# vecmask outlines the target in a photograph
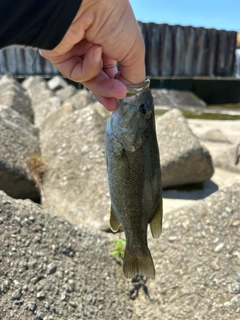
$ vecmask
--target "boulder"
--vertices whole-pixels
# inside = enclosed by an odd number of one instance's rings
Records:
[[[82,90],[78,90],[77,93],[73,95],[73,96],[66,100],[66,102],[71,104],[74,108],[75,109],[80,109],[96,101],[96,100],[92,93],[85,89],[80,89]]]
[[[108,226],[110,202],[108,191],[105,152],[105,128],[106,120],[97,112],[99,104],[90,105],[84,108],[75,110],[71,105],[66,103],[62,108],[49,116],[42,124],[40,128],[40,137],[43,157],[45,158],[48,165],[48,170],[43,179],[43,196],[42,201],[44,208],[66,217],[77,224],[83,223],[91,227],[100,229],[103,225]]]
[[[37,127],[36,127],[31,123],[24,117],[16,111],[10,107],[0,105],[0,116],[7,121],[8,121],[16,125],[22,127],[20,128],[37,137],[38,137],[39,133],[39,131]]]
[[[31,76],[24,80],[22,84],[25,89],[27,89],[30,95],[32,102],[33,107],[47,100],[53,96],[54,95],[52,91],[48,88],[47,81],[43,78],[39,76]]]
[[[0,317],[5,320],[16,319],[73,319],[114,319],[118,320],[133,319],[134,309],[128,293],[132,289],[132,285],[125,279],[119,266],[109,254],[114,250],[114,245],[105,234],[90,230],[82,226],[76,227],[69,222],[43,210],[40,206],[28,200],[15,200],[0,192],[0,223],[1,227],[0,238],[0,297]]]
[[[226,171],[226,173],[240,173],[240,164],[235,165],[237,156],[237,146],[239,142],[240,122],[239,120],[225,120],[221,121],[217,120],[206,120],[208,121],[200,120],[187,120],[192,130],[197,136],[200,140],[202,145],[206,147],[210,151],[213,163],[215,168]],[[239,148],[238,152],[240,152]]]
[[[68,84],[66,80],[64,80],[62,76],[56,75],[58,76],[54,76],[53,78],[49,80],[47,84],[48,84],[49,89],[55,91],[59,89],[61,89],[67,87]]]
[[[0,117],[0,144],[1,148],[0,155],[0,189],[4,191],[11,196],[15,198],[28,198],[39,202],[40,193],[27,165],[28,158],[35,153],[39,153],[39,142],[36,136],[33,135],[18,125],[14,124],[1,116]]]
[[[237,143],[233,146],[230,146],[226,148],[226,147],[217,153],[214,154],[213,158],[213,162],[216,167],[224,169],[230,171],[240,173],[240,160],[236,165],[237,156],[240,156],[240,148]]]
[[[174,109],[157,118],[156,122],[158,141],[160,150],[160,154],[162,173],[162,177],[163,187],[175,186],[203,182],[211,178],[214,172],[211,157],[207,149],[201,146],[198,138],[194,135],[189,127],[187,122],[179,110]]]
[[[221,130],[217,129],[211,129],[200,136],[200,139],[206,141],[221,143],[231,144],[231,143],[227,137],[223,134]]]
[[[72,85],[69,85],[67,86],[62,89],[57,90],[55,93],[55,95],[63,101],[67,100],[68,99],[73,96],[76,92],[77,91],[76,87]]]
[[[178,108],[185,107],[183,108],[191,107],[202,108],[207,104],[190,91],[169,90],[167,89],[151,89],[152,92],[154,100],[156,106],[167,106],[173,108]]]
[[[239,136],[240,120],[215,120],[193,119],[188,119],[188,123],[190,127],[193,132],[201,141],[205,145],[207,141],[214,142],[210,144],[216,146],[219,145],[221,149],[223,147],[227,147],[228,143],[235,144],[238,142]]]
[[[20,91],[23,91],[24,90],[26,94],[26,91],[20,83],[11,76],[7,75],[5,75],[0,78],[0,90],[4,90],[4,88],[8,88],[10,85],[10,87],[13,86],[18,87]]]
[[[53,112],[57,111],[61,106],[61,101],[58,97],[52,96],[52,97],[45,101],[38,104],[34,105],[34,112],[35,124],[38,128],[44,120]]]
[[[238,319],[238,314],[240,303],[240,247],[239,243],[240,221],[240,180],[239,182],[222,189],[203,200],[164,215],[163,231],[159,240],[152,239],[149,234],[149,243],[156,269],[156,279],[152,281],[141,280],[145,287],[145,294],[143,290],[136,296],[135,291],[135,310],[138,315],[139,319],[163,319],[167,320],[178,319],[206,319],[210,320],[223,319]]]
[[[33,91],[34,87],[36,91],[37,89],[37,87],[40,86],[40,87],[42,86],[46,87],[47,86],[47,82],[46,81],[43,77],[39,76],[29,76],[22,82],[22,86],[27,90],[32,89]]]
[[[31,105],[31,101],[29,95],[28,95],[26,90],[16,81],[10,78],[3,77],[0,81],[0,105],[4,105],[10,107],[19,113],[27,119],[28,121],[33,122],[33,116],[34,118],[33,111]]]

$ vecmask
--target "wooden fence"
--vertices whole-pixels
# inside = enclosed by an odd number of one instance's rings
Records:
[[[178,25],[174,26],[164,24],[144,23],[140,23],[140,27],[143,35],[146,47],[146,64],[147,74],[151,76],[234,76],[234,70],[235,54],[237,33],[222,30],[188,27],[183,27]]]
[[[189,27],[185,27],[177,25],[173,26],[165,24],[143,23],[139,22],[140,27],[142,32],[146,47],[146,65],[147,75],[151,77],[157,77],[162,76],[166,77],[177,76],[193,77],[194,76],[234,76],[235,51],[237,43],[237,33],[221,30]],[[14,47],[10,47],[0,51],[0,74],[10,73],[15,76],[24,76],[35,75],[52,76],[58,74],[58,71],[46,60],[40,57],[37,50],[27,48],[23,49]]]

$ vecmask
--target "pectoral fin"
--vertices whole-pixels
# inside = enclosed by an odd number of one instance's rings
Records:
[[[161,234],[162,230],[162,200],[161,200],[156,212],[150,224],[151,231],[153,238],[159,238]]]
[[[120,224],[117,219],[116,215],[111,205],[110,216],[110,227],[113,232],[118,232],[119,228],[120,228]]]

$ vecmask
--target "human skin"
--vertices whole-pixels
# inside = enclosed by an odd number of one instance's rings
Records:
[[[146,77],[144,60],[145,50],[143,39],[137,22],[134,16],[132,9],[128,0],[83,0],[81,5],[73,21],[62,40],[53,50],[40,50],[40,54],[51,62],[63,75],[72,80],[81,83],[93,92],[98,100],[110,111],[114,110],[117,106],[116,98],[120,99],[126,97],[126,85],[138,84],[144,81]],[[117,60],[119,63],[119,73],[116,67]]]

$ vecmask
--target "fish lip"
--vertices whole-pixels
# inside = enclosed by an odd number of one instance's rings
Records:
[[[145,79],[142,83],[135,85],[127,86],[127,90],[126,97],[129,97],[135,95],[144,91],[148,89],[150,85],[150,79]]]

